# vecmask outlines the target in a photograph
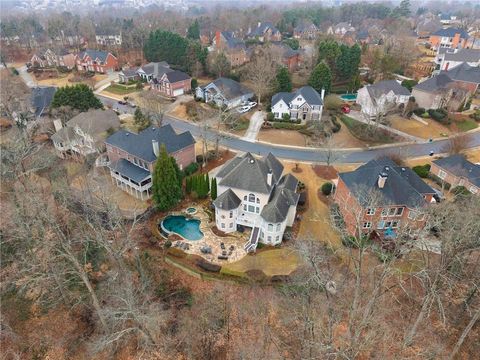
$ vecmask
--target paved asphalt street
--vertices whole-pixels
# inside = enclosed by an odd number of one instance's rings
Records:
[[[332,150],[330,158],[331,162],[342,163],[363,163],[382,155],[389,154],[401,154],[406,157],[417,157],[429,155],[431,150],[436,154],[444,152],[448,145],[448,139],[436,140],[431,143],[395,144],[386,147],[367,149],[344,149]],[[233,136],[221,135],[220,144],[233,150],[246,152],[248,151],[255,154],[264,155],[271,151],[276,156],[282,158],[296,161],[317,162],[326,162],[329,151],[321,148],[298,148],[255,142],[246,141]],[[165,114],[164,122],[170,124],[178,131],[190,131],[195,138],[203,134],[204,130],[193,123],[176,119]],[[132,113],[135,111],[130,107],[121,105],[115,100],[101,96],[98,96],[105,105],[109,105],[123,113]],[[470,138],[469,148],[480,146],[480,131],[471,133]],[[213,141],[216,137],[216,131],[207,129],[206,138]]]

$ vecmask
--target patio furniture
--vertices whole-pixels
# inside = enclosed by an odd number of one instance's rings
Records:
[[[221,249],[225,249],[225,245],[222,241],[220,245]]]

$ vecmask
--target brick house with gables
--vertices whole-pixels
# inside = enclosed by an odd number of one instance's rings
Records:
[[[163,94],[167,96],[174,97],[187,93],[191,91],[191,77],[187,74],[183,72],[176,70],[164,72],[159,78],[153,78],[151,81],[151,88],[158,91]]]
[[[176,133],[170,124],[159,127],[151,126],[137,134],[125,130],[121,130],[108,137],[105,141],[108,167],[113,181],[116,185],[132,195],[143,200],[147,199],[151,196],[152,176],[154,169],[154,165],[159,154],[161,145],[165,145],[167,151],[170,156],[174,157],[180,169],[183,169],[195,161],[195,141],[190,132]]]
[[[100,73],[107,73],[115,70],[119,68],[118,59],[112,53],[104,51],[88,49],[77,54],[76,59],[76,66],[78,71],[88,71]]]
[[[436,192],[428,185],[413,171],[409,168],[399,166],[387,157],[372,160],[353,171],[341,173],[334,182],[336,186],[334,197],[345,223],[346,232],[350,235],[357,237],[361,234],[368,234],[375,230],[377,233],[397,231],[404,228],[415,231],[424,227],[426,222],[422,209],[435,201],[433,197]]]
[[[449,185],[453,188],[459,186],[463,186],[472,194],[480,195],[480,166],[469,161],[462,155],[457,154],[444,158],[432,161],[430,173],[438,177],[442,181]]]

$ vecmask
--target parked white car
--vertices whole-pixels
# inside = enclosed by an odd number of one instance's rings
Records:
[[[240,113],[244,113],[248,112],[251,108],[251,107],[247,105],[245,106],[244,106],[237,108],[237,111]]]

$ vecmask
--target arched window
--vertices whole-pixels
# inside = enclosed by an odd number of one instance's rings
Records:
[[[255,202],[256,199],[255,194],[249,194],[248,197],[248,201],[251,202]]]

